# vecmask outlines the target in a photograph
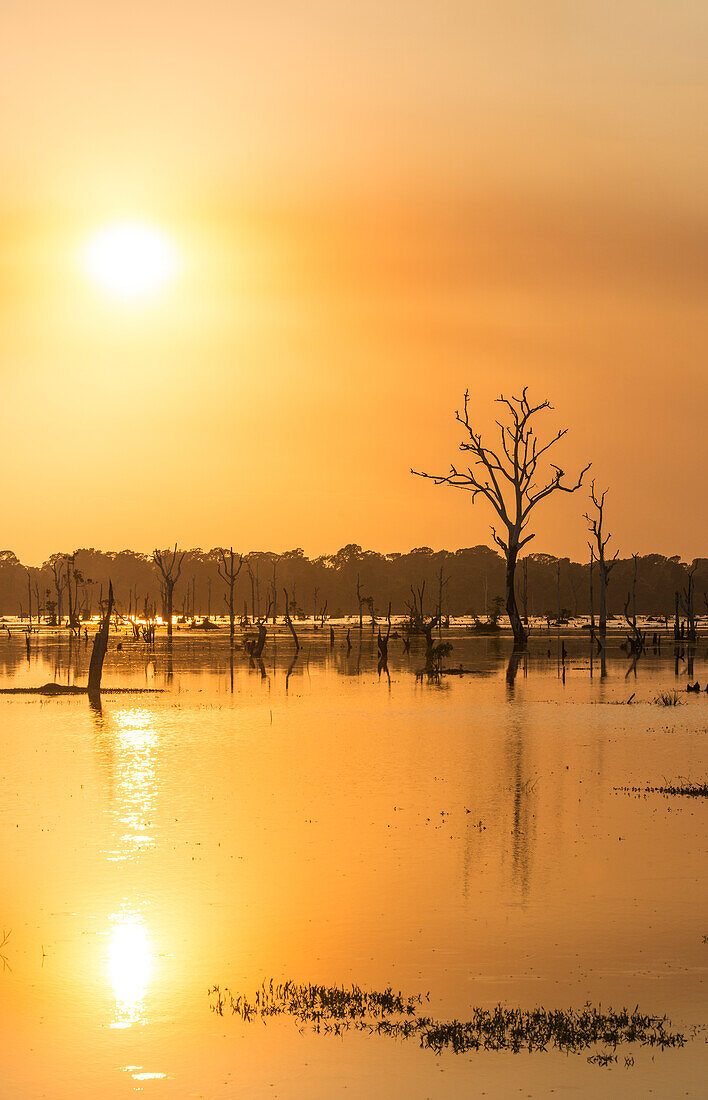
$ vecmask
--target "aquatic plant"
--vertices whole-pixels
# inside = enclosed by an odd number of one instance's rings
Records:
[[[663,786],[646,788],[646,793],[659,793],[667,795],[681,795],[693,797],[708,797],[708,780],[697,782],[681,779],[677,783]]]
[[[602,1044],[614,1050],[621,1044],[632,1043],[662,1048],[683,1046],[687,1040],[682,1033],[672,1031],[668,1019],[641,1013],[638,1008],[616,1011],[586,1004],[582,1009],[549,1010],[541,1006],[529,1011],[498,1004],[491,1008],[473,1007],[470,1019],[442,1022],[417,1012],[422,1003],[422,996],[405,996],[389,987],[382,991],[363,990],[358,986],[327,986],[287,982],[275,984],[272,979],[249,996],[216,986],[208,990],[211,1010],[221,1016],[228,1011],[246,1021],[288,1015],[317,1033],[341,1034],[351,1028],[371,1034],[384,1035],[397,1039],[417,1038],[421,1047],[437,1053],[447,1050],[457,1053],[476,1051],[546,1051],[552,1048],[571,1054]],[[598,1064],[607,1064],[611,1054],[594,1058]]]
[[[618,787],[613,789],[621,792],[638,794],[659,793],[664,795],[698,797],[708,797],[708,779],[698,782],[688,779],[681,778],[675,783],[658,786],[636,787]]]
[[[657,694],[654,699],[654,704],[668,707],[674,707],[683,705],[683,700],[676,690],[671,690],[667,691],[662,691]]]

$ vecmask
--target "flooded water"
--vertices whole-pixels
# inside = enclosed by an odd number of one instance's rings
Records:
[[[227,637],[178,631],[171,651],[112,635],[103,686],[162,690],[105,694],[100,713],[84,697],[0,696],[0,864],[2,869],[0,995],[1,1097],[248,1097],[629,1096],[705,1096],[708,1054],[704,1030],[708,931],[705,799],[621,792],[708,774],[708,695],[685,695],[686,662],[675,667],[673,644],[643,657],[633,669],[615,644],[603,675],[583,636],[568,636],[564,677],[554,635],[537,637],[518,669],[508,668],[509,642],[450,631],[451,662],[472,672],[435,681],[415,676],[424,663],[419,641],[408,654],[391,638],[388,676],[377,672],[375,639],[353,629],[349,655],[339,626],[333,649],[326,634],[306,634],[294,666],[290,639],[269,640],[262,669],[237,650],[231,667]],[[590,1003],[666,1016],[688,1040],[679,1050],[623,1045],[606,1067],[589,1060],[598,1050],[431,1052],[417,1042],[364,1032],[322,1033],[285,1016],[251,1021],[211,1011],[211,986],[250,994],[270,979],[422,994],[426,1012],[441,1021],[466,1020],[475,1006],[568,1009]],[[28,658],[20,635],[0,641],[1,687],[85,681],[89,651],[83,642],[33,637]],[[678,708],[655,704],[659,690],[683,691]],[[695,658],[694,679],[708,680],[705,644]]]

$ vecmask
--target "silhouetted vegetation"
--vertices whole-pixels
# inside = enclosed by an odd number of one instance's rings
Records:
[[[446,1049],[458,1054],[479,1051],[544,1052],[554,1048],[566,1053],[577,1053],[601,1044],[615,1050],[619,1045],[632,1044],[663,1048],[684,1046],[686,1039],[683,1034],[671,1030],[668,1019],[639,1013],[639,1009],[604,1010],[587,1004],[581,1009],[550,1010],[542,1007],[527,1011],[498,1004],[492,1008],[474,1007],[468,1020],[444,1022],[417,1013],[423,998],[406,996],[389,987],[382,991],[366,991],[357,986],[325,986],[290,982],[274,983],[271,979],[250,997],[215,986],[209,990],[211,1010],[222,1017],[226,1010],[247,1022],[288,1015],[316,1033],[342,1034],[349,1029],[400,1039],[417,1038],[421,1047],[439,1054]]]
[[[426,582],[426,590],[438,594],[440,569],[445,571],[442,616],[477,615],[483,625],[496,610],[495,600],[504,600],[505,562],[500,553],[484,545],[452,551],[419,547],[406,553],[381,554],[351,543],[333,554],[309,559],[299,548],[280,555],[253,551],[243,555],[244,566],[234,583],[234,605],[240,608],[252,595],[246,564],[271,576],[274,560],[278,560],[278,579],[290,594],[291,614],[297,622],[294,606],[308,606],[317,587],[319,608],[326,604],[329,618],[358,614],[357,575],[363,592],[371,593],[378,618],[384,618],[390,600],[393,616],[408,615],[412,587]],[[117,612],[149,619],[162,605],[161,581],[151,557],[134,551],[106,552],[93,549],[76,549],[71,576],[72,613],[75,620],[96,614],[112,580]],[[559,578],[561,605],[576,615],[590,613],[589,564],[537,552],[523,559],[527,563],[528,615],[557,619]],[[652,554],[639,557],[635,594],[637,615],[652,617],[664,627],[674,621],[676,596],[687,584],[686,565],[678,558]],[[182,573],[174,585],[174,610],[182,611],[193,586],[195,616],[204,617],[209,609],[210,592],[224,592],[224,583],[218,573],[222,552],[218,548],[208,551],[197,549],[182,551]],[[66,554],[53,555],[41,568],[30,567],[33,591],[36,583],[40,594],[40,605],[33,597],[33,618],[47,624],[55,622],[59,610],[67,611]],[[0,552],[0,615],[28,615],[27,573],[24,566],[11,551]],[[617,558],[607,601],[608,620],[623,617],[625,597],[633,586],[634,559]],[[693,581],[696,603],[703,604],[708,588],[708,558],[695,559]],[[53,566],[58,566],[63,603],[59,609]]]
[[[172,637],[174,589],[180,577],[182,565],[186,554],[181,553],[179,557],[176,543],[173,551],[160,551],[156,549],[153,552],[153,561],[159,572],[163,613],[163,617],[167,623],[167,629],[168,637]]]
[[[679,693],[676,690],[660,691],[654,698],[655,704],[667,707],[675,707],[683,704],[683,701]]]
[[[594,509],[593,516],[585,512],[585,518],[588,522],[590,532],[593,538],[589,545],[591,552],[591,566],[594,560],[598,562],[600,585],[599,615],[598,632],[602,640],[606,637],[607,629],[607,592],[611,573],[616,563],[619,553],[617,549],[611,558],[607,557],[606,551],[611,535],[605,533],[604,525],[604,509],[607,489],[598,495],[594,479],[591,484],[590,499]]]
[[[708,796],[708,779],[698,782],[693,781],[689,779],[685,779],[673,784],[667,784],[659,786],[635,787],[618,787],[614,789],[625,793],[644,794],[660,794],[670,796],[682,796],[703,798]]]
[[[464,471],[451,464],[449,474],[441,475],[410,471],[433,480],[437,485],[444,484],[470,492],[473,503],[480,494],[491,505],[506,533],[499,534],[495,525],[491,527],[492,539],[505,555],[505,602],[515,644],[523,647],[527,638],[527,631],[518,610],[515,575],[520,552],[536,535],[527,530],[532,512],[540,502],[557,492],[572,494],[579,488],[590,463],[582,470],[574,484],[565,481],[565,471],[553,463],[548,464],[553,472],[542,473],[538,462],[567,434],[567,429],[561,429],[545,443],[541,441],[536,432],[534,420],[542,411],[553,408],[547,400],[535,406],[531,405],[527,397],[528,387],[524,387],[521,397],[499,398],[496,403],[503,405],[510,423],[496,422],[500,432],[500,440],[496,450],[484,446],[480,433],[474,431],[469,418],[469,391],[465,392],[463,412],[456,411],[455,417],[466,433],[458,447],[470,464]]]

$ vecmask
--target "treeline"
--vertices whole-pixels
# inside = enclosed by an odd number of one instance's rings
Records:
[[[361,615],[368,619],[372,604],[377,617],[385,616],[390,601],[393,614],[406,614],[413,599],[411,585],[419,594],[424,584],[424,613],[434,615],[441,601],[443,615],[491,615],[504,595],[505,567],[503,556],[483,545],[456,551],[435,551],[425,546],[403,554],[380,554],[350,543],[335,554],[308,559],[300,548],[280,554],[255,551],[245,555],[236,583],[236,606],[239,616],[283,615],[286,589],[293,617]],[[0,615],[40,615],[43,621],[67,617],[70,611],[82,619],[98,612],[112,580],[118,612],[151,616],[162,614],[162,593],[159,574],[150,556],[126,550],[115,553],[81,548],[71,555],[55,554],[40,567],[25,567],[11,551],[0,552]],[[530,554],[517,572],[518,605],[527,605],[529,616],[557,616],[559,605],[564,618],[590,613],[590,566],[544,554]],[[174,594],[174,614],[203,617],[226,614],[225,585],[219,574],[220,551],[186,550]],[[673,616],[676,597],[688,586],[688,566],[677,557],[652,554],[637,559],[636,607],[639,614]],[[608,589],[609,613],[621,616],[633,583],[634,559],[618,559]],[[708,559],[696,559],[693,580],[696,612],[705,612],[708,589]]]

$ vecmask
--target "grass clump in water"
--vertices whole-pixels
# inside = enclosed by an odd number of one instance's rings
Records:
[[[692,797],[708,797],[708,780],[697,782],[688,779],[684,780],[683,779],[674,784],[646,788],[647,793],[659,793],[667,795],[680,795]]]
[[[643,787],[617,787],[613,790],[620,792],[638,794],[660,794],[668,796],[708,797],[708,779],[700,781],[695,781],[688,779],[679,779],[676,783]]]
[[[274,985],[272,980],[260,987],[252,997],[215,986],[209,990],[212,1011],[220,1015],[228,1011],[246,1021],[288,1015],[317,1033],[341,1034],[351,1028],[371,1034],[382,1034],[397,1039],[418,1039],[420,1046],[438,1054],[448,1050],[458,1054],[476,1051],[546,1051],[552,1048],[568,1053],[576,1053],[600,1045],[615,1049],[622,1044],[632,1043],[662,1048],[684,1046],[684,1034],[672,1031],[667,1019],[640,1013],[638,1008],[616,1011],[586,1004],[583,1009],[551,1010],[541,1007],[529,1011],[498,1004],[492,1008],[474,1007],[470,1019],[442,1022],[418,1013],[423,998],[405,996],[389,987],[382,992],[363,990],[359,987],[300,985],[290,981]]]
[[[654,704],[666,707],[675,707],[683,705],[684,701],[678,691],[674,690],[660,691],[655,697],[654,700]]]

